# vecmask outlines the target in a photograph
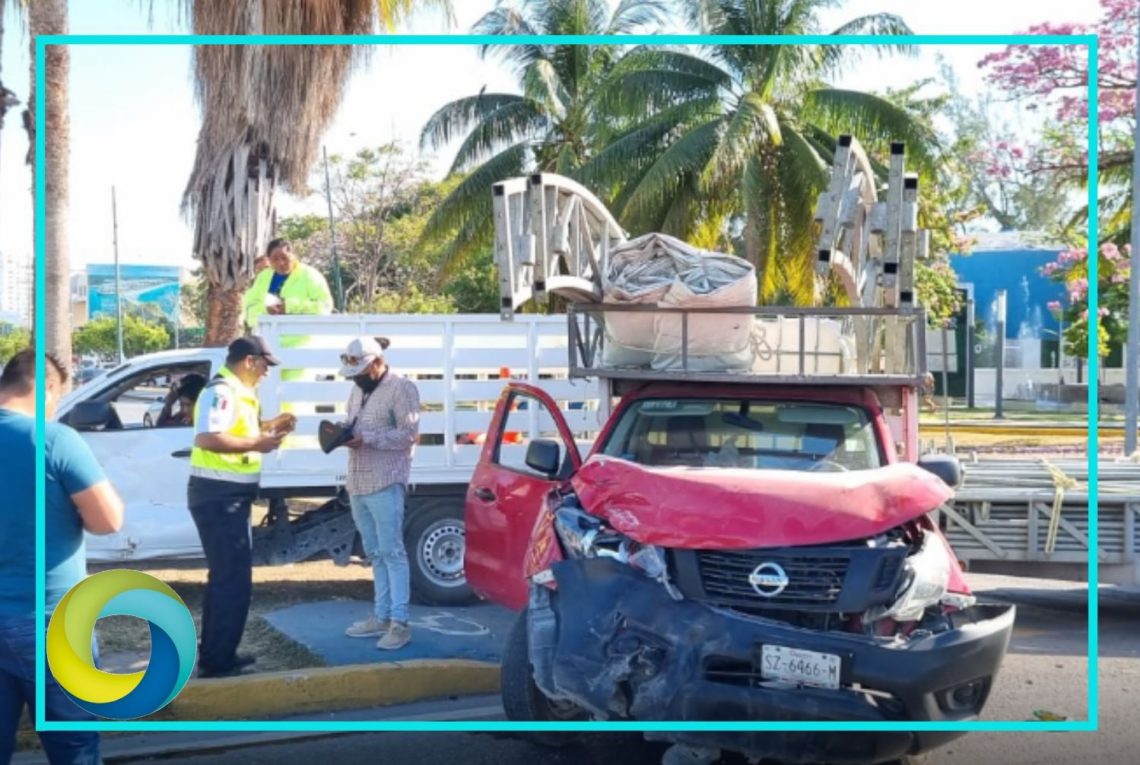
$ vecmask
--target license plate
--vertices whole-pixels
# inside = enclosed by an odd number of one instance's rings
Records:
[[[830,689],[840,688],[841,656],[775,645],[764,644],[761,651],[761,675],[763,679],[780,681]]]

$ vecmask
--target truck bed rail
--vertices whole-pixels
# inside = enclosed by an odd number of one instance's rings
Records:
[[[764,384],[796,384],[892,387],[919,387],[926,376],[925,315],[921,308],[807,308],[773,307],[664,308],[659,306],[573,303],[568,308],[570,377],[678,380]]]

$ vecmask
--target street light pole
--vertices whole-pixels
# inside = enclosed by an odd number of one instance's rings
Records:
[[[333,272],[337,301],[336,308],[338,312],[344,312],[344,296],[339,258],[336,246],[335,225],[331,196],[331,186],[328,166],[327,147],[322,147],[326,180],[326,196],[328,208],[330,235],[330,243],[333,260]]]
[[[995,391],[995,419],[1004,419],[1003,406],[1003,383],[1005,340],[1006,310],[1006,290],[1000,290],[997,295],[996,326],[996,368]]]
[[[1131,246],[1129,290],[1129,318],[1127,330],[1126,376],[1125,387],[1126,398],[1125,441],[1124,451],[1126,456],[1135,453],[1137,446],[1137,419],[1140,406],[1140,336],[1140,268],[1140,172],[1140,79],[1138,79],[1137,90],[1135,137],[1133,154]],[[1097,257],[1095,253],[1089,252],[1090,258]]]
[[[121,281],[117,235],[117,211],[115,187],[112,186],[113,245],[115,270],[116,325],[117,329],[117,343],[118,363],[122,364],[125,358],[124,349],[122,304],[121,297]]]

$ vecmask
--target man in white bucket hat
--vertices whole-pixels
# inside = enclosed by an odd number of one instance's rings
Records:
[[[420,402],[415,383],[390,371],[383,355],[389,344],[388,338],[359,337],[351,342],[341,356],[341,375],[352,379],[355,384],[347,403],[347,415],[354,436],[344,444],[350,449],[346,490],[349,495],[353,519],[360,533],[365,553],[372,563],[374,578],[374,609],[369,618],[349,626],[345,633],[351,637],[378,637],[377,648],[384,650],[400,649],[409,642],[408,607],[410,596],[410,570],[403,540],[406,489],[409,481],[412,455],[418,436]]]

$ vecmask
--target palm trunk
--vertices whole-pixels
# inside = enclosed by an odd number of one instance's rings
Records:
[[[14,93],[4,87],[2,76],[0,76],[0,132],[2,130],[6,113],[9,108],[16,106],[19,102],[16,98]],[[5,8],[5,0],[0,0],[0,66],[2,66],[3,56],[4,22]]]
[[[274,209],[273,198],[277,182],[276,173],[262,152],[241,143],[230,155],[212,163],[204,161],[199,147],[199,160],[209,167],[191,193],[196,215],[195,226],[194,255],[202,261],[208,285],[208,308],[204,342],[205,346],[224,346],[243,333],[241,299],[252,278],[254,258],[261,254],[272,233]]]
[[[210,282],[207,289],[207,318],[203,346],[212,347],[226,346],[236,337],[242,334],[242,305],[243,289],[238,287],[226,288]]]
[[[69,54],[66,46],[54,45],[46,48],[45,86],[45,131],[44,256],[46,291],[44,297],[46,338],[35,338],[47,351],[66,364],[71,364],[72,352],[69,292],[68,181],[70,129],[68,107]],[[31,74],[28,109],[25,113],[25,124],[29,137],[29,158],[34,180],[36,168],[34,150],[37,127],[34,120],[36,75],[35,58],[36,41],[39,35],[67,34],[68,28],[67,0],[36,0],[28,6],[30,32]]]

